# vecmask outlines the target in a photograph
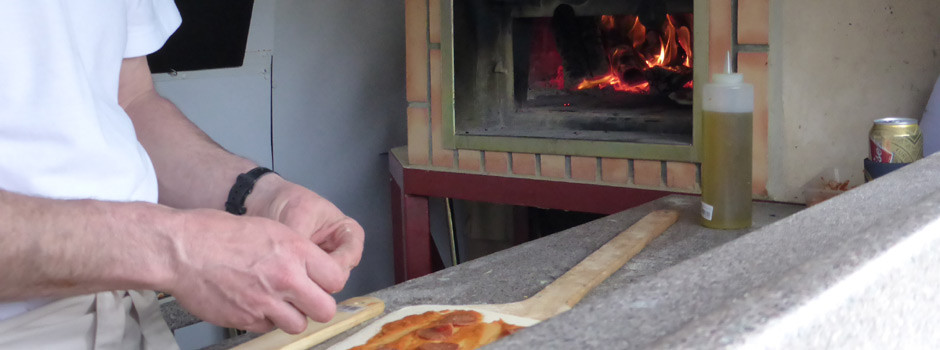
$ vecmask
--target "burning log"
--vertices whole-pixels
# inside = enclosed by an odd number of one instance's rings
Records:
[[[672,69],[664,67],[654,67],[644,71],[645,76],[650,85],[650,93],[657,94],[667,95],[672,92],[678,91],[683,89],[685,85],[693,79],[692,69]]]
[[[563,61],[565,86],[569,89],[575,87],[582,79],[598,77],[608,74],[609,66],[597,22],[594,18],[578,18],[570,5],[560,5],[555,9],[552,19],[552,30],[556,41],[556,45]]]

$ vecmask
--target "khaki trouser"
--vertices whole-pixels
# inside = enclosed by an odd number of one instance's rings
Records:
[[[14,317],[0,321],[0,348],[32,349],[179,349],[174,338],[162,317],[154,293],[150,291],[113,291],[61,299]]]

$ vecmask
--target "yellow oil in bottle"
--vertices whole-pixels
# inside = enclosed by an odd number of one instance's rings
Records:
[[[752,157],[752,113],[731,113],[715,112],[705,110],[703,118],[703,134],[707,135],[703,140],[702,166],[701,173],[703,206],[701,222],[704,227],[722,229],[737,229],[750,227],[752,218]]]

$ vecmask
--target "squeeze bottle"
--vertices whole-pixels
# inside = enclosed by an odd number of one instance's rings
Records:
[[[730,51],[726,56],[726,66],[724,74],[713,74],[711,82],[704,85],[703,92],[703,139],[701,179],[702,183],[702,200],[701,223],[705,227],[721,229],[738,229],[751,227],[752,221],[752,143],[754,96],[752,85],[744,83],[742,74],[732,73]]]

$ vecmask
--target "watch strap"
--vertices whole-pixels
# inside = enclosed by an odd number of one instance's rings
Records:
[[[225,210],[230,213],[237,215],[243,215],[247,210],[244,205],[247,197],[252,191],[255,184],[260,177],[268,173],[273,173],[273,170],[259,166],[245,173],[239,174],[236,179],[235,183],[232,187],[229,192],[228,198],[225,204]]]

